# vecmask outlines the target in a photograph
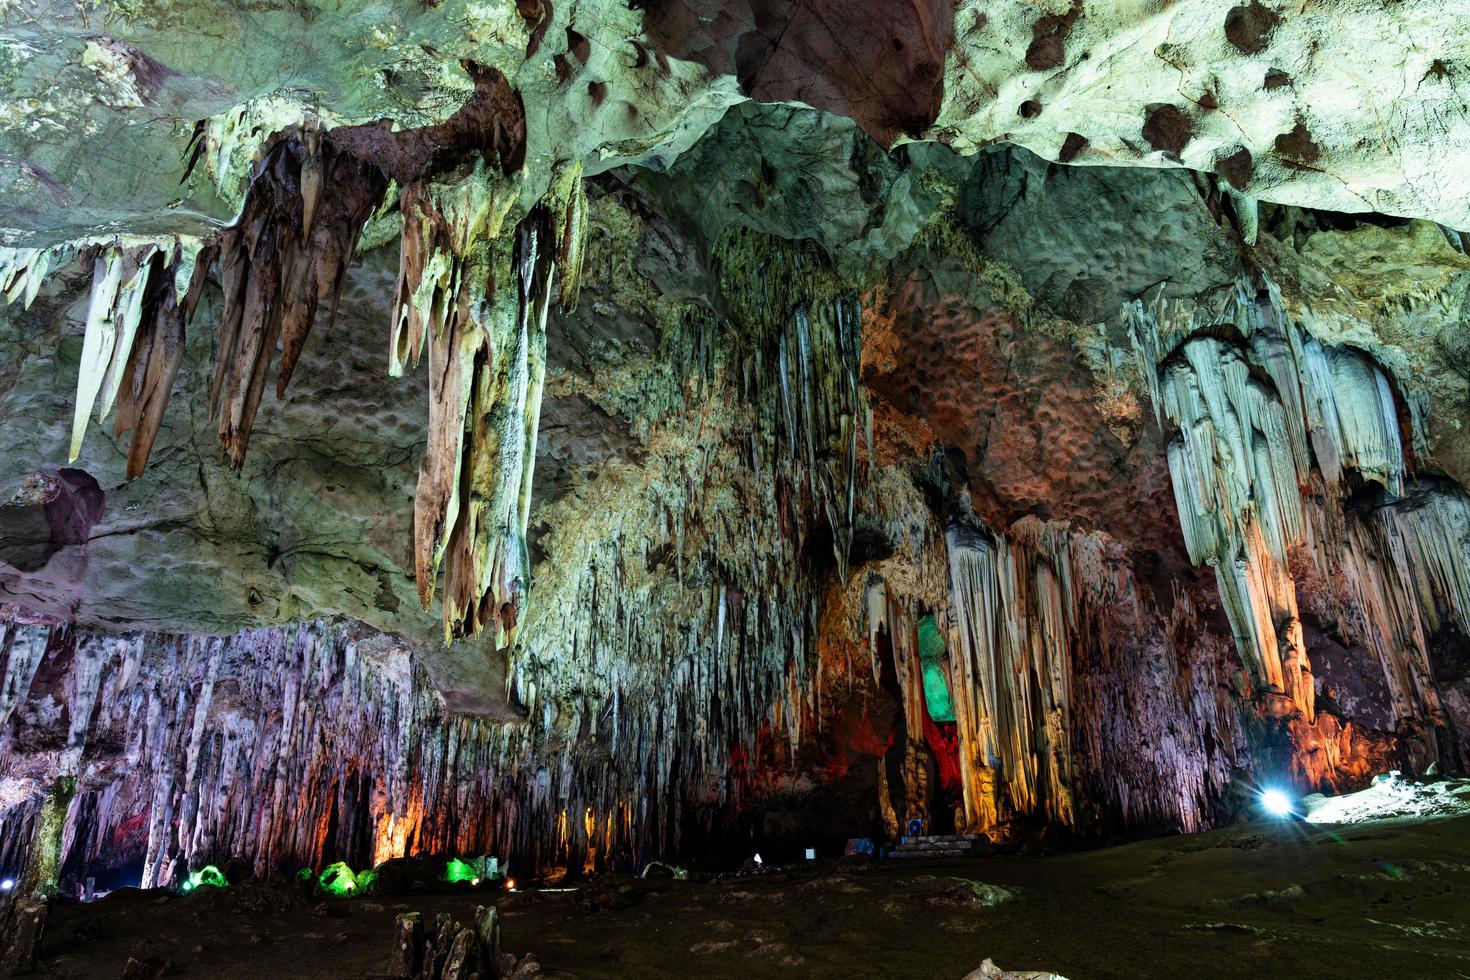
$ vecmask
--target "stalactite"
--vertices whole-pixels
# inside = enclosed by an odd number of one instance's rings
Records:
[[[546,318],[557,253],[573,257],[580,270],[583,222],[579,171],[559,182],[547,206],[537,206],[507,234],[501,230],[519,190],[519,180],[481,172],[451,184],[408,185],[403,193],[404,230],[397,307],[390,350],[390,373],[399,373],[429,348],[430,430],[415,503],[415,568],[421,599],[427,609],[434,596],[441,564],[444,570],[443,604],[446,640],[475,634],[490,625],[498,648],[512,643],[529,579],[526,536],[541,394],[544,383]],[[572,299],[577,269],[562,275],[564,299]]]
[[[1406,462],[1400,442],[1398,416],[1388,380],[1382,370],[1355,351],[1327,349],[1312,337],[1303,338],[1270,283],[1261,295],[1242,284],[1225,315],[1242,337],[1239,345],[1214,336],[1190,335],[1159,366],[1161,411],[1179,430],[1169,445],[1168,457],[1186,545],[1192,561],[1215,567],[1223,601],[1240,646],[1263,683],[1285,693],[1311,722],[1315,701],[1294,587],[1286,563],[1288,550],[1308,535],[1302,490],[1313,485],[1308,442],[1322,469],[1323,484],[1336,497],[1344,465],[1394,491],[1402,487]],[[1158,337],[1160,330],[1135,311],[1134,335]]]
[[[908,499],[886,471],[868,491],[864,512],[877,517],[899,549],[869,572],[863,589],[865,613],[848,613],[846,629],[861,615],[870,631],[883,627],[893,639],[894,662],[911,735],[924,715],[923,677],[910,640],[918,614],[931,610],[947,638],[946,674],[956,720],[964,828],[1004,835],[1015,820],[1045,820],[1085,831],[1106,828],[1199,830],[1229,811],[1229,785],[1251,762],[1239,701],[1230,691],[1239,665],[1217,639],[1199,626],[1192,597],[1178,594],[1164,619],[1157,618],[1136,582],[1128,553],[1105,535],[1026,517],[1001,534],[974,521],[942,530],[918,501]],[[824,656],[824,673],[836,665]]]
[[[126,469],[128,480],[142,476],[162,422],[184,354],[186,328],[194,314],[203,291],[206,272],[215,249],[207,245],[200,253],[191,254],[181,242],[172,263],[165,265],[160,255],[155,255],[152,264],[152,280],[145,295],[145,309],[123,372],[115,418],[115,435],[132,431]]]
[[[383,198],[388,180],[382,168],[338,149],[330,136],[309,125],[282,133],[268,143],[255,169],[240,218],[217,236],[222,294],[218,359],[210,403],[212,415],[219,417],[219,435],[233,466],[240,469],[277,343],[282,347],[276,390],[282,398],[313,324],[319,304],[329,299],[332,318],[361,229]]]
[[[824,522],[832,533],[835,558],[845,572],[859,475],[859,436],[865,434],[871,447],[871,418],[859,376],[861,310],[856,299],[848,294],[828,263],[807,245],[780,242],[737,228],[719,241],[713,265],[724,303],[745,354],[740,375],[744,397],[759,409],[755,468],[766,474],[782,477],[795,497],[793,521],[810,512]],[[776,394],[763,390],[774,385]]]
[[[960,643],[951,671],[962,744],[961,763],[967,819],[983,827],[999,823],[1006,800],[1016,813],[1045,812],[1054,823],[1074,824],[1070,702],[1071,640],[1082,595],[1074,593],[1070,578],[1060,579],[1047,561],[1037,561],[1002,537],[992,539],[955,527],[947,536],[952,592]],[[1069,573],[1066,538],[1044,530],[1034,543]]]
[[[1445,622],[1452,622],[1463,632],[1470,632],[1470,502],[1463,493],[1434,486],[1411,486],[1409,497],[1388,503],[1349,521],[1334,570],[1341,574],[1358,612],[1345,631],[1358,634],[1382,663],[1395,717],[1403,724],[1420,728],[1412,753],[1419,769],[1435,762],[1459,767],[1470,753],[1470,717],[1451,718],[1443,702],[1429,657],[1429,636]]]
[[[580,291],[587,236],[587,204],[582,166],[578,163],[561,168],[556,174],[544,201],[553,217],[553,231],[556,241],[555,267],[559,270],[558,303],[561,310],[570,311],[576,307]]]
[[[156,246],[149,244],[138,250],[105,248],[96,256],[79,371],[76,403],[68,460],[74,462],[80,453],[89,415],[100,397],[97,414],[99,422],[110,412],[141,316],[143,299]]]
[[[868,645],[871,656],[874,683],[879,683],[882,667],[879,658],[878,630],[883,630],[887,634],[897,680],[904,699],[903,710],[908,736],[911,741],[922,741],[925,708],[922,664],[919,657],[917,624],[907,603],[890,593],[881,577],[872,576],[866,584],[866,616],[868,624]]]
[[[65,244],[51,248],[0,248],[0,291],[7,301],[31,304],[49,271],[70,263],[78,252],[93,268],[68,460],[75,461],[80,453],[89,416],[94,412],[99,423],[115,408],[115,435],[132,432],[126,475],[131,479],[142,472],[158,432],[182,356],[185,328],[201,296],[208,259],[198,262],[202,245],[196,240],[179,238],[156,242],[116,239]]]
[[[29,308],[37,296],[42,285],[53,268],[65,264],[65,256],[58,256],[54,248],[0,246],[0,293],[7,303],[22,302],[24,308]]]
[[[35,773],[33,796],[7,800],[0,816],[0,853],[15,853],[11,840],[31,823],[47,769],[64,769],[73,757],[78,793],[69,812],[63,870],[98,864],[140,864],[144,883],[166,885],[200,864],[240,855],[262,871],[322,863],[326,853],[346,854],[358,863],[418,850],[482,852],[507,846],[519,774],[513,753],[525,726],[493,724],[448,716],[427,677],[404,652],[360,647],[343,630],[318,624],[291,630],[256,630],[225,639],[141,635],[119,639],[73,633],[75,643],[46,643],[46,627],[18,627],[26,642],[47,648],[47,663],[0,740],[0,756],[15,773]],[[37,748],[28,735],[61,725],[58,748]],[[122,829],[142,819],[149,830],[131,838]],[[388,848],[368,851],[388,832]]]
[[[1294,548],[1304,551],[1316,577],[1344,583],[1351,614],[1343,625],[1365,642],[1380,660],[1400,724],[1432,729],[1419,765],[1429,765],[1455,740],[1438,698],[1424,640],[1444,607],[1463,623],[1463,606],[1456,606],[1455,556],[1445,546],[1461,497],[1433,489],[1418,493],[1428,502],[1396,501],[1406,492],[1415,454],[1423,451],[1422,415],[1412,409],[1402,421],[1399,397],[1386,370],[1364,351],[1326,344],[1312,335],[1312,311],[1293,321],[1273,284],[1267,279],[1260,290],[1242,282],[1218,318],[1227,328],[1205,327],[1207,311],[1184,317],[1135,304],[1128,325],[1146,377],[1157,379],[1156,408],[1178,430],[1169,445],[1169,461],[1183,534],[1191,561],[1215,567],[1222,601],[1243,654],[1261,685],[1288,695],[1309,727],[1314,721],[1315,691],[1303,641],[1297,586],[1288,560]],[[1386,503],[1370,515],[1348,514],[1343,501],[1354,489],[1376,483]]]

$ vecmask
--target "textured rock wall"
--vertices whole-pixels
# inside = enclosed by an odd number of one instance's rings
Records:
[[[0,112],[10,236],[43,245],[119,226],[139,235],[204,232],[233,216],[253,151],[272,133],[311,115],[334,127],[388,121],[399,130],[443,123],[475,94],[474,65],[498,70],[527,104],[525,208],[540,197],[563,162],[600,172],[633,162],[660,171],[739,103],[801,102],[852,119],[885,146],[908,139],[933,139],[967,153],[1006,140],[1051,160],[1100,166],[1182,167],[1219,174],[1250,199],[1357,212],[1377,211],[1470,226],[1463,193],[1465,53],[1459,3],[1313,4],[1061,0],[849,6],[788,0],[671,0],[490,4],[453,0],[427,7],[359,2],[268,7],[183,0],[136,0],[114,4],[37,0],[5,17]],[[220,180],[179,185],[189,122],[234,117],[242,134]]]

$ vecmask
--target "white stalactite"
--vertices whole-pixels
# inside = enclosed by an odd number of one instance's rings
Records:
[[[1305,649],[1290,552],[1302,548],[1317,577],[1344,584],[1354,613],[1343,627],[1357,633],[1379,657],[1400,722],[1422,723],[1443,731],[1446,722],[1427,657],[1427,638],[1445,609],[1465,628],[1463,536],[1456,533],[1466,506],[1461,492],[1413,487],[1395,386],[1384,368],[1362,350],[1327,345],[1312,335],[1310,310],[1300,324],[1289,315],[1270,281],[1261,292],[1240,284],[1221,318],[1239,331],[1237,342],[1204,328],[1199,311],[1186,321],[1158,321],[1163,310],[1135,304],[1128,314],[1129,328],[1146,375],[1159,378],[1156,406],[1178,430],[1169,445],[1169,462],[1183,535],[1191,561],[1215,567],[1222,600],[1243,655],[1261,684],[1288,694],[1310,724],[1315,696]],[[1348,514],[1342,506],[1353,480],[1379,487],[1385,503],[1371,512]],[[1412,444],[1423,449],[1422,415],[1407,396]],[[1426,739],[1425,762],[1436,760],[1438,736]]]

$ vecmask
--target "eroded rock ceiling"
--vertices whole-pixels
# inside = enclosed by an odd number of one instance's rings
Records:
[[[1074,829],[1197,829],[1230,814],[1244,780],[1275,772],[1312,788],[1349,786],[1384,768],[1463,767],[1470,744],[1470,464],[1467,47],[1457,4],[974,3],[560,2],[252,6],[24,1],[6,5],[0,44],[4,312],[0,316],[0,557],[8,820],[0,858],[20,847],[55,772],[78,776],[77,848],[122,839],[153,881],[221,847],[259,864],[501,843],[560,862],[667,850],[755,797],[797,810],[863,783],[883,821],[943,808],[945,821],[992,830],[1033,818]],[[318,833],[247,832],[262,757],[305,780],[272,814]],[[931,662],[954,697],[946,718],[925,698]],[[144,704],[168,705],[192,727],[164,727]]]

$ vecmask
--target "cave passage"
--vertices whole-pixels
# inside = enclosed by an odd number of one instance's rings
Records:
[[[826,0],[451,0],[223,5],[187,0],[27,0],[0,10],[0,686],[0,974],[70,977],[769,977],[1057,978],[1470,976],[1470,824],[1470,126],[1464,34],[1470,0],[1401,0],[1395,5],[1027,0],[842,4]]]

